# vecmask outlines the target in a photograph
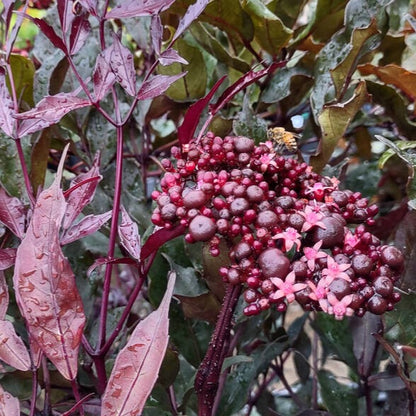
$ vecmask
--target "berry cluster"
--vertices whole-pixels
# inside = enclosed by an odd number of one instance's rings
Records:
[[[161,161],[166,171],[161,181],[162,192],[155,191],[152,196],[157,204],[151,219],[155,225],[170,228],[179,223],[187,227],[186,241],[192,243],[200,241],[209,243],[211,256],[218,256],[221,239],[228,242],[231,266],[219,269],[224,281],[234,285],[241,284],[245,286],[244,298],[248,305],[244,309],[245,315],[253,315],[274,305],[280,311],[285,311],[287,304],[296,300],[306,310],[321,310],[338,318],[355,314],[361,317],[367,310],[378,315],[392,309],[401,296],[393,286],[400,276],[403,266],[403,255],[394,246],[381,246],[379,239],[365,229],[373,224],[378,210],[357,192],[339,189],[337,179],[323,177],[311,171],[311,167],[292,158],[286,158],[276,152],[271,141],[255,145],[254,141],[246,137],[217,137],[209,132],[198,144],[192,143],[182,152],[176,147],[171,150],[176,164],[167,159]],[[349,224],[359,224],[353,231]]]

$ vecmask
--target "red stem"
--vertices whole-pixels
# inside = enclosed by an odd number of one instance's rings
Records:
[[[195,380],[195,389],[198,399],[199,410],[198,411],[198,416],[212,416],[215,399],[218,388],[222,365],[226,354],[226,346],[228,342],[232,325],[232,317],[241,292],[241,285],[236,286],[228,285],[221,310],[206,354],[202,362],[199,367]]]

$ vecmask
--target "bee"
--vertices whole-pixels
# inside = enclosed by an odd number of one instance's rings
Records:
[[[280,152],[285,149],[291,153],[296,153],[298,149],[297,140],[300,136],[294,133],[286,131],[283,127],[275,127],[267,130],[267,138],[275,142],[277,146],[277,151]]]

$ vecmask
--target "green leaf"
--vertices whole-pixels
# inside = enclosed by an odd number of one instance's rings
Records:
[[[271,55],[275,56],[280,52],[282,48],[286,46],[292,36],[293,32],[292,30],[284,26],[283,22],[273,13],[269,10],[263,2],[259,0],[242,0],[242,6],[245,12],[249,14],[253,22],[255,31],[255,39],[263,49]]]
[[[200,23],[191,26],[191,32],[194,37],[204,48],[208,52],[217,59],[220,63],[232,68],[242,73],[246,73],[251,69],[249,64],[243,60],[235,56],[223,46],[220,42],[208,29],[204,24]]]
[[[51,140],[51,131],[56,130],[56,126],[51,126],[51,127],[44,129],[33,145],[31,155],[31,164],[30,179],[34,192],[35,196],[39,187],[43,188],[46,175],[47,165],[49,156],[49,152]]]
[[[185,65],[181,63],[174,63],[168,66],[158,66],[158,73],[165,75],[177,75],[187,70],[187,74],[170,86],[166,92],[166,95],[170,98],[176,101],[190,101],[201,97],[205,94],[207,82],[207,72],[204,59],[202,53],[197,47],[193,46],[183,39],[179,39],[175,44],[175,48],[178,52],[189,64]]]
[[[234,365],[238,365],[242,363],[253,363],[253,358],[248,356],[242,355],[234,355],[236,356],[226,357],[225,359],[222,366],[221,372],[225,371],[228,368]]]
[[[337,382],[334,376],[329,372],[322,370],[318,374],[318,379],[321,390],[322,398],[326,406],[331,413],[332,416],[356,416],[358,413],[358,407],[357,392],[350,387]]]
[[[343,103],[339,103],[325,106],[322,112],[319,116],[319,121],[323,134],[320,146],[320,153],[316,156],[311,157],[311,164],[317,172],[321,171],[330,158],[340,138],[342,138],[355,115],[361,108],[368,98],[364,82],[362,81],[357,86],[352,97],[347,101]]]
[[[346,319],[339,321],[332,316],[322,313],[318,313],[315,320],[312,325],[315,330],[317,330],[325,347],[329,349],[337,355],[339,359],[346,363],[351,369],[355,370],[357,365],[355,357],[353,353],[353,342],[349,327],[349,323]]]
[[[180,364],[178,354],[178,352],[173,350],[173,349],[168,347],[166,351],[165,356],[162,363],[160,368],[158,377],[157,382],[167,388],[173,384],[179,372],[180,368]]]
[[[35,68],[32,60],[28,58],[21,55],[11,54],[10,59],[10,64],[17,96],[19,100],[22,99],[25,103],[31,107],[34,106],[33,95],[33,85],[35,72]],[[8,88],[10,88],[10,83],[8,79],[7,82]]]

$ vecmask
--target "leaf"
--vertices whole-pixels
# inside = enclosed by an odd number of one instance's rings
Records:
[[[124,207],[122,206],[121,210],[122,218],[121,222],[118,228],[119,235],[121,244],[134,259],[140,260],[140,256],[141,246],[140,237],[137,224],[131,220],[131,219]]]
[[[138,2],[137,0],[119,0],[119,4],[111,10],[108,10],[105,16],[105,19],[116,19],[132,17],[153,15],[161,12],[167,9],[176,0],[154,0],[142,1]]]
[[[152,77],[146,81],[142,84],[138,93],[138,99],[143,100],[156,97],[162,94],[176,81],[186,75],[186,71],[176,75],[156,75]]]
[[[95,100],[98,101],[102,100],[106,95],[115,82],[115,76],[111,69],[110,65],[105,58],[103,54],[99,54],[97,58],[93,74],[93,85]]]
[[[324,403],[330,412],[332,416],[356,416],[358,413],[358,407],[357,394],[351,387],[338,383],[331,373],[321,370],[318,374],[318,378],[322,396]]]
[[[88,20],[88,14],[82,14],[77,16],[76,16],[72,23],[70,38],[70,44],[69,51],[71,55],[75,54],[81,49],[85,42],[91,31],[91,26]]]
[[[4,132],[7,136],[14,137],[14,133],[16,122],[13,116],[14,112],[14,105],[8,90],[6,83],[6,79],[4,69],[0,68],[0,127]]]
[[[17,118],[23,120],[18,127],[18,137],[22,137],[50,126],[59,122],[65,115],[71,111],[88,106],[90,104],[88,100],[76,97],[73,93],[59,93],[59,94],[48,96],[42,99],[35,108],[23,113],[17,114],[14,116]]]
[[[4,320],[6,315],[9,303],[9,293],[7,284],[4,273],[1,269],[0,274],[0,320]]]
[[[142,247],[141,252],[141,261],[146,260],[150,255],[154,253],[164,244],[168,241],[179,236],[183,234],[185,230],[185,226],[179,225],[171,229],[167,229],[163,228],[159,229],[149,236],[145,243]]]
[[[19,99],[23,101],[31,107],[34,105],[33,96],[33,87],[35,72],[35,67],[32,60],[30,58],[20,55],[15,54],[11,54],[9,58],[11,68],[13,76],[14,86],[16,90],[16,94]],[[6,81],[8,86],[10,86],[10,81],[7,77]]]
[[[310,163],[316,171],[322,170],[334,151],[338,141],[342,138],[355,115],[361,108],[368,98],[367,92],[365,86],[365,82],[361,81],[356,88],[352,97],[347,101],[343,103],[338,103],[325,106],[322,112],[319,116],[319,122],[321,126],[323,136],[320,145],[320,150],[318,156],[312,156]]]
[[[94,16],[97,16],[97,0],[79,0],[79,2],[88,12],[89,13]]]
[[[0,414],[6,416],[20,416],[20,404],[18,399],[3,389],[1,385],[0,386]]]
[[[189,7],[184,15],[180,20],[178,26],[170,44],[173,44],[184,32],[190,25],[194,21],[199,17],[208,4],[210,0],[198,0]]]
[[[68,229],[82,211],[84,207],[90,203],[94,197],[95,192],[98,184],[101,181],[102,177],[99,172],[100,160],[100,153],[96,153],[95,157],[92,165],[88,172],[79,174],[78,176],[71,181],[70,189],[64,193],[67,195],[67,204],[64,219],[62,225],[63,229]]]
[[[66,203],[60,185],[64,159],[64,155],[60,163],[56,177],[52,185],[38,196],[26,234],[17,250],[15,269],[13,279],[17,303],[26,323],[30,335],[63,376],[71,381],[76,377],[78,365],[78,351],[85,322],[85,317],[81,300],[69,262],[64,256],[59,244],[59,230],[65,213]]]
[[[4,270],[10,267],[14,264],[16,255],[16,249],[14,248],[4,248],[0,249],[0,270]]]
[[[398,376],[390,373],[386,371],[387,372],[382,372],[375,374],[370,375],[367,380],[369,386],[378,390],[383,391],[397,391],[402,390],[406,388],[404,381]]]
[[[175,49],[171,48],[166,50],[160,55],[159,60],[160,64],[164,66],[171,65],[171,64],[176,62],[181,63],[186,65],[189,63],[185,59],[181,57]]]
[[[177,295],[174,296],[180,300],[184,315],[187,318],[201,320],[209,322],[214,325],[221,309],[221,304],[217,298],[215,297],[213,293],[209,292],[193,297]]]
[[[265,51],[275,57],[287,44],[292,37],[293,31],[285,26],[278,16],[271,12],[261,0],[244,0],[242,3],[243,10],[249,14],[254,25],[255,30],[254,35],[256,40]]]
[[[83,218],[76,224],[69,227],[63,235],[60,240],[61,245],[64,245],[85,237],[92,234],[98,230],[110,219],[112,215],[112,210],[102,214],[96,215],[89,215]]]
[[[57,0],[57,8],[62,30],[64,36],[68,33],[71,26],[73,20],[75,16],[72,10],[72,2],[68,0]]]
[[[28,371],[31,367],[30,357],[26,347],[20,337],[16,333],[12,323],[8,321],[2,320],[0,323],[0,359],[9,365],[21,371]]]
[[[6,57],[10,57],[12,50],[16,40],[18,34],[21,28],[26,11],[28,7],[28,3],[25,3],[21,11],[18,15],[11,31],[7,37],[6,35]],[[12,16],[13,8],[15,2],[13,1],[10,10],[6,5],[6,9],[7,9],[5,18],[6,24],[6,28],[4,33],[8,33],[9,25],[12,20]]]
[[[115,76],[116,80],[129,95],[134,96],[136,92],[136,75],[133,56],[129,49],[123,45],[117,35],[113,34],[113,42],[111,46],[104,51],[104,55],[108,62]]]
[[[357,360],[357,364],[358,374],[364,379],[370,375],[375,363],[375,359],[374,359],[377,347],[377,342],[372,334],[377,333],[382,329],[382,324],[381,319],[379,316],[372,314],[366,314],[363,318],[354,317],[351,321],[351,328],[353,339],[353,347],[354,355]]]
[[[138,415],[142,412],[147,399],[150,394],[155,383],[164,357],[168,342],[169,318],[168,320],[169,307],[175,282],[175,274],[171,272],[168,279],[168,286],[159,308],[148,316],[137,325],[125,347],[120,352],[117,357],[106,389],[103,396],[101,416],[132,415]]]
[[[189,143],[193,138],[196,129],[200,120],[200,117],[203,111],[210,101],[213,96],[225,79],[226,77],[224,76],[218,80],[209,92],[204,98],[200,99],[189,107],[184,117],[184,119],[181,125],[178,129],[178,137],[179,143],[183,146]]]
[[[18,198],[9,196],[4,189],[0,187],[0,221],[14,233],[17,237],[22,238],[24,234],[25,230],[25,209],[23,204]]]

